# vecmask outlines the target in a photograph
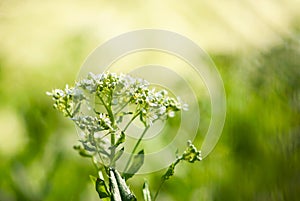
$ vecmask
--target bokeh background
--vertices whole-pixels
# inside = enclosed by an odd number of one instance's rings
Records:
[[[184,35],[197,43],[212,57],[223,79],[227,97],[227,115],[223,133],[218,144],[212,153],[199,164],[180,164],[176,170],[176,176],[167,182],[157,200],[238,201],[295,201],[299,199],[300,185],[300,2],[296,0],[241,0],[218,1],[212,0],[177,2],[169,0],[138,1],[54,0],[0,0],[0,201],[42,201],[70,200],[74,201],[99,200],[88,175],[97,175],[89,160],[80,157],[71,147],[78,142],[73,125],[54,110],[50,98],[46,96],[45,92],[57,87],[64,87],[65,83],[73,83],[83,61],[93,49],[110,38],[128,31],[145,28],[156,28],[169,30]],[[131,188],[141,199],[141,186],[144,176],[139,176],[131,181]],[[161,172],[145,175],[150,180],[150,189],[156,189]]]

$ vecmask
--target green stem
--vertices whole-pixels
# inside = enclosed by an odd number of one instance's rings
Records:
[[[158,195],[158,194],[160,191],[163,185],[166,180],[162,180],[153,198],[153,201],[155,201]]]
[[[69,110],[68,107],[68,102],[64,102],[66,103],[64,104],[66,109],[67,115],[71,118],[73,118],[73,116]]]
[[[122,106],[121,107],[121,108],[116,111],[118,112],[115,112],[115,116],[117,114],[125,108],[131,101],[131,99]]]
[[[100,153],[100,151],[97,143],[94,137],[94,134],[92,134],[92,139],[95,145],[97,153],[102,163],[103,165],[104,163],[104,161]],[[92,159],[93,161],[93,158]]]
[[[111,167],[114,167],[116,165],[114,163],[116,162],[112,162],[115,155],[115,146],[114,148],[115,140],[115,133],[112,133],[111,136],[111,154],[110,155]]]
[[[98,94],[97,95],[97,96],[101,102],[104,106],[108,114],[112,124],[113,127],[115,123],[114,120],[114,116],[112,112],[111,105],[110,103],[109,105],[105,103],[101,96]]]
[[[97,96],[101,102],[104,106],[108,114],[112,124],[112,128],[116,127],[115,126],[115,122],[114,117],[111,106],[111,101],[112,95],[111,96],[109,101],[108,101],[110,104],[106,104],[102,98],[98,93]],[[115,146],[114,148],[115,142],[115,132],[112,132],[111,135],[111,147],[110,160],[112,161],[114,157],[115,153]],[[111,164],[113,168],[114,165],[115,164]]]
[[[168,173],[166,172],[162,177],[161,182],[157,190],[153,199],[153,201],[155,201],[158,195],[158,194],[160,191],[162,187],[166,180],[170,179],[168,178],[166,179],[165,175]],[[176,159],[176,161],[171,164],[171,166],[174,165],[173,170],[174,172],[176,165],[184,158],[180,157]],[[170,176],[172,176],[171,174]]]
[[[128,123],[123,130],[124,134],[125,132],[129,126],[140,113],[139,111],[138,113],[136,113]]]
[[[142,139],[146,133],[149,128],[149,126],[147,126],[141,135],[134,147],[131,153],[129,160],[127,162],[123,172],[126,172],[131,161],[133,157],[135,152],[139,145]]]
[[[95,163],[93,157],[91,157],[92,164],[93,164],[97,171],[99,171],[98,165]]]

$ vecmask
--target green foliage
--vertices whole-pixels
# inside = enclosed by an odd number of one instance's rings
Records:
[[[143,196],[145,201],[151,201],[152,200],[151,197],[149,186],[148,182],[146,180],[143,185]]]
[[[186,161],[190,163],[194,163],[196,161],[201,161],[202,159],[201,155],[201,151],[198,151],[195,146],[190,142],[192,141],[188,141],[187,143],[187,147],[183,154],[179,157],[177,157],[176,161],[171,164],[168,168],[166,172],[162,177],[163,183],[166,179],[167,180],[172,176],[174,175],[176,165],[181,161]]]
[[[123,175],[122,175],[125,180],[128,180],[130,178],[140,169],[144,162],[144,150],[142,150],[136,155],[135,155],[132,161],[130,166],[129,167],[127,171],[127,169],[125,170]]]
[[[111,200],[114,201],[136,201],[136,197],[132,194],[129,188],[125,182],[125,181],[116,170],[112,169],[109,169],[110,188],[111,194]]]
[[[105,181],[99,178],[97,178],[95,184],[96,191],[98,192],[100,198],[105,198],[110,197],[110,195],[105,183]]]
[[[88,150],[83,148],[83,147],[79,145],[75,145],[73,146],[74,150],[77,150],[80,155],[84,157],[93,157],[93,153],[92,155]]]
[[[120,136],[115,145],[115,147],[117,147],[121,144],[125,142],[125,133],[122,131]]]

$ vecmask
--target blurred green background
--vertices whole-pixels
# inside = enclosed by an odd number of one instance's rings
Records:
[[[180,164],[176,170],[176,176],[164,186],[158,200],[232,201],[236,200],[269,201],[299,201],[300,184],[300,2],[296,0],[278,1],[239,0],[221,1],[213,0],[178,2],[169,0],[163,1],[122,1],[36,0],[0,0],[0,168],[0,201],[42,201],[70,200],[74,201],[99,200],[88,175],[96,173],[89,160],[80,157],[71,147],[78,142],[74,126],[51,107],[52,102],[45,92],[58,87],[64,87],[65,83],[73,83],[83,61],[93,49],[110,38],[128,31],[145,28],[155,28],[166,29],[183,35],[194,41],[210,54],[222,76],[227,96],[227,115],[224,130],[219,143],[209,157],[197,164]],[[141,197],[141,186],[144,176],[139,176],[131,182],[131,187],[137,195]],[[161,172],[145,176],[150,180],[151,189],[157,187]]]

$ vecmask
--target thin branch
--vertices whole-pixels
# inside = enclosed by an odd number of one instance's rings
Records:
[[[147,126],[141,135],[139,139],[135,145],[131,153],[129,160],[127,162],[123,172],[126,172],[131,161],[135,152],[139,145],[142,139],[146,133],[149,128],[149,126]]]
[[[118,111],[113,114],[115,115],[122,111],[131,101],[131,99],[127,102],[117,110]]]
[[[123,130],[123,132],[125,132],[129,126],[135,119],[140,113],[139,111],[138,113],[136,113],[128,123]]]

